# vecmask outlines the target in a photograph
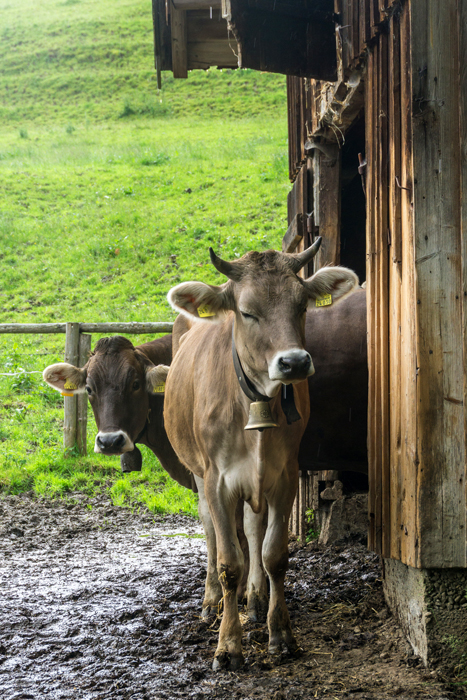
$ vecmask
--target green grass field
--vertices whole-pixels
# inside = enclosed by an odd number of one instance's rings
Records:
[[[164,73],[162,92],[157,92],[153,64],[151,4],[148,0],[43,0],[40,4],[30,0],[0,0],[0,323],[75,321],[81,322],[174,320],[165,298],[170,286],[190,278],[219,284],[221,278],[208,262],[208,245],[225,258],[236,258],[248,250],[279,247],[286,226],[287,162],[285,77],[246,71],[193,71],[184,82]],[[63,399],[43,383],[39,371],[52,362],[63,361],[64,335],[0,335],[0,491],[7,494],[31,490],[43,496],[63,495],[78,490],[88,493],[109,489],[116,504],[146,503],[152,510],[196,512],[196,497],[168,479],[151,452],[145,449],[143,472],[122,477],[118,459],[93,454],[95,424],[90,411],[88,429],[88,457],[62,453]],[[135,345],[150,338],[133,336]]]

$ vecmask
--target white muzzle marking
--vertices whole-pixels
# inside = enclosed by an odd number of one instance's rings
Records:
[[[108,432],[103,432],[99,431],[95,440],[94,453],[110,454],[122,454],[128,452],[133,451],[135,446],[133,442],[125,431]]]

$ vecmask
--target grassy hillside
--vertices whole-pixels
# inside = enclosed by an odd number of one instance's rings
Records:
[[[211,245],[225,258],[237,257],[247,250],[278,247],[285,229],[287,192],[285,78],[251,71],[193,71],[184,82],[163,73],[163,91],[157,92],[153,69],[151,3],[147,0],[56,0],[0,2],[0,323],[67,321],[149,321],[174,319],[165,299],[170,287],[183,280],[197,278],[217,283],[222,279],[208,263],[207,247]],[[118,458],[101,458],[92,453],[95,425],[90,414],[88,458],[61,454],[62,398],[43,384],[38,373],[49,363],[63,360],[64,336],[0,335],[0,489],[7,493],[33,489],[41,495],[109,487],[117,503],[144,501],[154,509],[193,510],[196,501],[183,489],[166,484],[165,475],[147,450],[142,473],[121,479]],[[134,344],[148,339],[134,335]]]

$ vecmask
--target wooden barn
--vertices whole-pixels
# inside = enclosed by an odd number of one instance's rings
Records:
[[[415,649],[425,662],[446,648],[447,637],[458,641],[463,652],[467,649],[466,449],[467,171],[467,0],[287,0],[153,0],[156,70],[173,70],[174,77],[186,77],[187,70],[212,66],[246,67],[287,74],[290,181],[294,183],[288,199],[288,228],[282,247],[289,252],[306,247],[318,234],[325,239],[316,264],[341,263],[354,269],[367,284],[368,382],[369,546],[383,557],[385,594]]]

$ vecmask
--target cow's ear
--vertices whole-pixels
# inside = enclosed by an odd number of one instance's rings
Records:
[[[165,365],[157,365],[147,369],[146,372],[146,387],[148,392],[152,394],[165,394],[165,382],[170,368]]]
[[[358,277],[353,271],[347,268],[338,266],[334,267],[325,267],[321,269],[312,276],[303,282],[309,294],[309,307],[324,307],[329,306],[343,299],[358,288]]]
[[[184,315],[193,320],[202,321],[217,321],[221,320],[226,312],[233,309],[233,304],[230,291],[231,283],[229,282],[220,286],[215,286],[195,281],[180,284],[170,290],[168,297],[168,301],[173,308]]]
[[[47,367],[43,373],[43,378],[47,384],[64,395],[72,396],[79,393],[83,393],[85,390],[87,371],[86,367],[82,368],[78,368],[68,363],[58,363]]]

